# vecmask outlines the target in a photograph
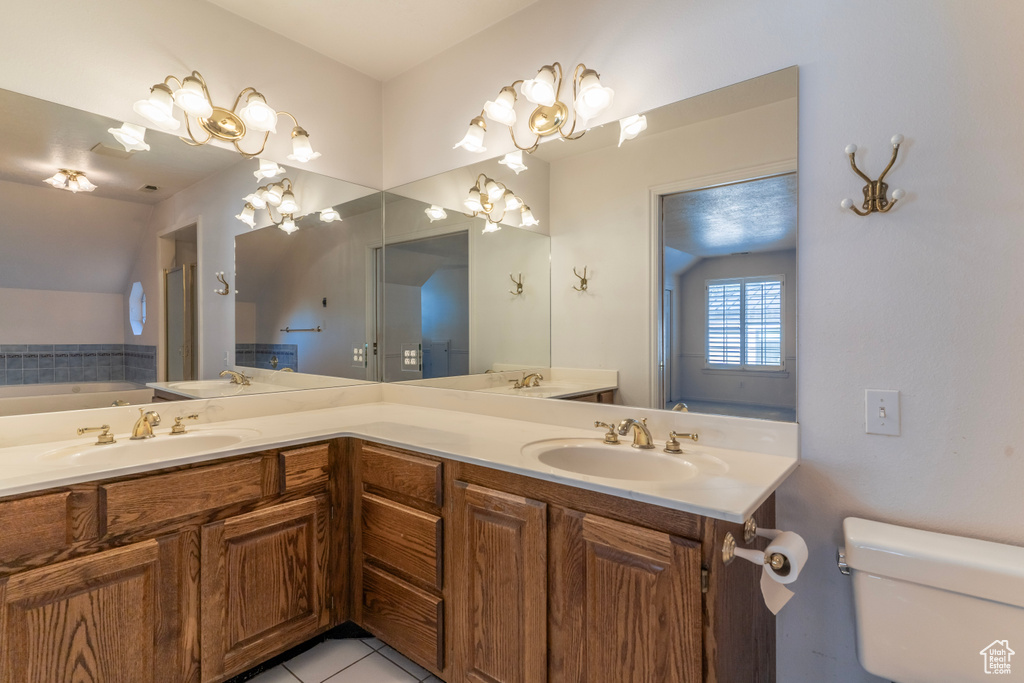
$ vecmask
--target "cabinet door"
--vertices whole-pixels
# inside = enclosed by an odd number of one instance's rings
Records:
[[[106,683],[192,683],[199,680],[197,615],[198,589],[196,581],[198,558],[195,532],[184,532],[163,539],[146,541],[15,575],[0,586],[0,680],[4,683],[65,683],[73,681],[92,681]]]
[[[702,608],[700,547],[698,543],[593,515],[560,508],[551,508],[550,623],[551,634],[550,681],[571,683],[688,683],[702,680]]]
[[[457,683],[539,683],[547,679],[547,576],[546,504],[537,501],[460,482],[454,482],[452,544],[455,560],[451,583],[454,611],[450,632],[454,638],[453,680]]]
[[[220,680],[239,672],[308,638],[329,625],[329,611],[326,606],[328,554],[328,503],[324,495],[278,505],[204,526],[202,530],[202,668],[204,681]]]

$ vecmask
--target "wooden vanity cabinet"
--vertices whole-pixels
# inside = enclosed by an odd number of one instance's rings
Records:
[[[339,562],[333,549],[349,547],[330,511],[349,495],[330,471],[340,464],[340,444],[334,442],[270,451],[73,486],[0,500],[0,521],[6,528],[0,548],[0,683],[95,681],[105,683],[209,683],[223,681],[349,618],[345,604],[335,607],[335,597],[346,582],[347,563]]]

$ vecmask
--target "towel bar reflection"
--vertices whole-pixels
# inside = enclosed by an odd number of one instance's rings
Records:
[[[279,330],[282,332],[288,333],[297,332],[322,332],[321,326],[318,325],[316,328],[297,328],[293,329],[288,326]]]

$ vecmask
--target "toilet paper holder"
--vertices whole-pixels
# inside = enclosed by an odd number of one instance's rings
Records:
[[[781,576],[787,576],[791,569],[790,563],[787,557],[780,553],[764,554],[763,563],[771,567],[774,572]],[[727,532],[724,538],[722,552],[723,565],[728,565],[736,558],[736,540],[731,532]],[[752,524],[752,519],[747,521]]]

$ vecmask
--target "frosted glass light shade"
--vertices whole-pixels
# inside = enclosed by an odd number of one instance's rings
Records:
[[[489,179],[486,183],[484,188],[488,198],[492,203],[502,198],[506,190],[504,186],[494,180]]]
[[[337,221],[343,221],[338,211],[332,207],[320,211],[320,220],[323,222],[329,223]]]
[[[144,140],[146,129],[145,127],[125,122],[118,128],[109,128],[108,132],[124,147],[125,151],[149,151],[150,147]]]
[[[73,192],[80,191],[91,192],[97,188],[97,186],[90,182],[88,178],[83,174],[80,173],[74,177],[69,182],[69,187]],[[75,183],[76,188],[74,190],[71,186],[71,183]]]
[[[237,219],[246,224],[251,228],[255,228],[255,221],[254,217],[255,211],[255,207],[250,203],[246,203],[241,213],[235,216]]]
[[[621,146],[624,141],[636,138],[642,131],[647,129],[647,121],[645,115],[633,115],[620,120],[620,133],[618,146]]]
[[[292,142],[293,152],[287,158],[291,160],[302,162],[308,162],[321,156],[320,152],[314,152],[308,138],[308,134],[302,129],[297,127],[293,129],[292,138]]]
[[[193,76],[185,78],[182,83],[182,87],[175,91],[173,95],[174,103],[183,109],[188,115],[200,118],[209,118],[213,112],[213,108],[205,93],[201,82]]]
[[[504,197],[504,205],[506,211],[513,211],[518,210],[523,206],[523,202],[519,197],[515,195],[509,190],[506,190]]]
[[[584,119],[591,119],[609,106],[613,99],[614,91],[601,85],[599,75],[591,69],[586,69],[581,77],[579,89],[574,106],[577,113]]]
[[[49,178],[48,178],[43,181],[54,187],[60,189],[64,189],[67,184],[69,176],[65,171],[59,171]]]
[[[264,159],[259,159],[259,168],[253,173],[257,180],[272,178],[285,173],[285,169],[277,164],[276,162]]]
[[[278,184],[274,184],[267,187],[266,191],[263,194],[264,201],[268,204],[276,207],[281,205],[283,199],[284,189],[282,185]]]
[[[544,106],[552,106],[556,100],[555,79],[556,75],[553,66],[544,66],[538,72],[535,78],[524,81],[522,85],[522,91],[524,96],[532,103]]]
[[[452,147],[453,149],[460,147],[468,151],[477,153],[487,151],[483,144],[484,137],[486,130],[486,125],[482,117],[476,117],[470,124],[466,134],[462,140]]]
[[[135,112],[162,130],[169,131],[177,131],[180,127],[180,122],[174,115],[174,104],[170,89],[161,83],[152,88],[148,98],[138,101],[132,106]]]
[[[249,94],[246,100],[246,105],[237,113],[248,129],[260,132],[276,132],[276,128],[278,116],[277,112],[267,104],[264,95],[254,92]]]
[[[517,175],[528,168],[524,163],[523,158],[523,153],[521,150],[509,153],[504,156],[498,163],[506,166],[510,169],[514,171]]]
[[[492,233],[501,230],[501,226],[496,223],[486,221],[483,229],[482,230],[482,234]]]
[[[281,223],[278,227],[282,230],[288,234],[292,234],[299,229],[294,220],[292,216],[288,215],[283,218]]]
[[[470,190],[469,194],[466,200],[464,200],[464,206],[472,212],[475,213],[484,211],[482,193],[474,188]]]
[[[247,203],[252,204],[255,209],[266,209],[267,204],[263,197],[263,193],[266,188],[260,188],[257,192],[251,193],[243,198]]]
[[[485,103],[484,110],[487,116],[492,120],[507,126],[513,126],[516,122],[517,117],[514,108],[516,100],[516,94],[514,89],[510,87],[504,87],[494,101],[489,101]]]
[[[531,226],[538,225],[539,221],[534,217],[530,208],[524,205],[521,214],[521,226]]]
[[[439,220],[443,220],[447,218],[447,214],[443,208],[437,205],[432,205],[424,210],[431,223]]]
[[[300,208],[296,201],[294,194],[290,190],[283,192],[281,200],[278,207],[280,212],[284,214],[294,214],[300,212]]]

